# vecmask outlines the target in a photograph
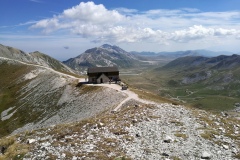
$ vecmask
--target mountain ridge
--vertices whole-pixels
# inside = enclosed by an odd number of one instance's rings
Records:
[[[131,53],[138,54],[138,55],[147,56],[162,57],[167,56],[171,57],[176,58],[187,56],[197,56],[214,57],[220,55],[231,55],[236,53],[225,51],[215,51],[200,49],[198,50],[194,50],[178,51],[174,51],[170,52],[166,51],[158,52],[151,52],[145,51],[141,52],[131,51]]]
[[[38,51],[33,52],[29,53],[25,53],[24,51],[11,47],[0,44],[0,57],[4,57],[6,58],[13,59],[28,63],[36,64],[51,68],[57,70],[64,72],[67,72],[74,73],[74,71],[72,69],[65,65],[61,62],[45,54]]]
[[[199,66],[208,67],[216,69],[222,69],[227,68],[240,67],[240,55],[234,54],[232,55],[221,55],[214,57],[195,56],[188,56],[179,58],[170,62],[164,66],[163,67],[163,68],[168,68],[185,67],[190,67]]]

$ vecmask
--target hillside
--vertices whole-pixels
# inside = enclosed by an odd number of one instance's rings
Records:
[[[60,71],[65,72],[74,73],[74,71],[62,63],[55,59],[43,53],[38,52],[38,51],[30,53],[26,53],[18,49],[12,47],[6,46],[0,44],[0,57],[2,57],[17,60],[24,62],[35,64],[36,64],[54,69]]]
[[[179,67],[184,69],[188,68],[197,67],[195,68],[204,67],[210,69],[214,69],[218,70],[225,69],[230,69],[238,67],[240,67],[240,55],[232,54],[234,55],[229,56],[225,55],[221,55],[216,57],[211,57],[211,58],[199,56],[190,56],[182,57],[172,61],[163,67],[164,68],[166,69],[171,68],[179,68]]]
[[[114,90],[97,87],[90,88],[86,86],[76,87],[78,83],[79,79],[63,73],[58,72],[50,68],[45,67],[10,59],[0,58],[0,72],[1,76],[0,85],[0,111],[1,115],[0,128],[0,137],[14,132],[15,133],[20,131],[39,128],[66,122],[70,122],[90,117],[105,110],[108,107],[116,105],[125,96],[120,94],[114,94]],[[92,102],[93,97],[96,101]],[[109,95],[117,95],[115,96],[106,96]]]
[[[183,57],[175,60],[169,63],[162,68],[158,68],[154,70],[153,74],[157,74],[159,79],[161,77],[163,83],[165,87],[169,88],[169,91],[165,91],[160,89],[160,93],[170,98],[175,98],[192,104],[197,107],[204,108],[212,109],[221,110],[233,109],[236,103],[240,103],[240,78],[239,74],[240,68],[240,55],[224,56],[219,56],[210,58],[204,57]]]
[[[73,69],[81,71],[85,70],[88,67],[99,66],[117,66],[120,68],[138,67],[141,63],[145,64],[139,58],[139,56],[134,56],[136,55],[127,52],[120,48],[116,46],[112,46],[107,44],[104,44],[104,45],[90,49],[87,50],[83,53],[76,57],[63,62],[63,63],[67,65]]]

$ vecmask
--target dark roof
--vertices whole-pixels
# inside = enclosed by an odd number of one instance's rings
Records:
[[[89,70],[86,72],[91,73],[97,73],[112,72],[119,72],[118,68],[116,67],[92,67],[87,69]]]

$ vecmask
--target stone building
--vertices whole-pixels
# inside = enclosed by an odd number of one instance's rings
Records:
[[[91,83],[104,83],[112,81],[115,81],[116,82],[120,80],[119,77],[119,71],[117,67],[90,67],[92,68],[88,68],[87,72],[88,78],[88,82]]]

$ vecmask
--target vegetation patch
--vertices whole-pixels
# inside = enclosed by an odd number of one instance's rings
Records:
[[[20,143],[16,141],[16,137],[14,136],[9,136],[11,137],[7,137],[0,139],[0,146],[3,147],[4,147],[4,154],[0,155],[0,160],[1,160],[14,159],[12,160],[22,159],[24,156],[29,150],[30,146],[27,144]]]
[[[189,137],[185,134],[180,132],[176,132],[174,135],[177,137],[184,138],[182,139],[187,139]]]
[[[80,88],[80,92],[85,94],[88,93],[92,92],[96,92],[103,87],[98,86],[94,86],[82,85]]]
[[[175,124],[177,126],[183,126],[185,124],[183,122],[175,121],[177,120],[174,120],[170,121],[170,123]]]

